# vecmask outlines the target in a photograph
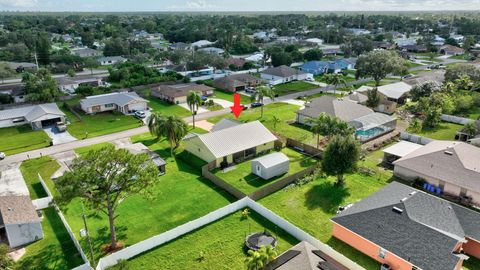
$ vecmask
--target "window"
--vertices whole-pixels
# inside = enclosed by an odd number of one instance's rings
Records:
[[[381,248],[380,247],[379,253],[379,257],[383,259],[387,256],[386,255],[387,251],[385,249]]]
[[[105,108],[110,108],[114,107],[114,104],[112,103],[110,104],[105,104]]]

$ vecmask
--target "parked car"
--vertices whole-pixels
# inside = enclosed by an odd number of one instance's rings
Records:
[[[304,80],[307,81],[312,82],[315,80],[313,78],[309,77],[308,77]]]
[[[257,102],[252,102],[250,107],[253,108],[260,107],[264,105],[263,103]]]
[[[247,110],[248,108],[248,107],[242,104],[240,105],[243,109],[243,111]],[[232,113],[233,113],[232,109],[231,112]]]
[[[67,129],[67,125],[63,122],[58,122],[56,123],[56,127],[58,131],[59,132],[65,132]]]
[[[146,117],[146,113],[143,111],[136,111],[134,114],[135,117],[141,119],[145,118]]]
[[[255,93],[256,91],[256,89],[252,87],[247,87],[245,90],[246,93]]]
[[[201,96],[201,100],[203,101],[207,101],[208,99],[209,98],[205,96]]]
[[[412,78],[416,75],[411,74],[409,74],[404,76],[401,78],[406,79]]]
[[[3,152],[0,152],[0,160],[3,160],[6,156],[7,155]]]

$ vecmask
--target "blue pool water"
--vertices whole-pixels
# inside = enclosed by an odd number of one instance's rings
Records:
[[[364,140],[374,137],[386,132],[386,130],[380,127],[376,127],[366,130],[358,130],[356,131],[356,135],[359,139]]]

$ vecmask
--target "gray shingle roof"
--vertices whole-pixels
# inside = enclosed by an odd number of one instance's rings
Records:
[[[32,203],[30,198],[27,196],[0,196],[0,224],[22,224],[27,223],[40,222],[41,220],[37,213],[35,208]]]
[[[476,192],[480,192],[480,148],[462,142],[444,141],[433,141],[421,148],[410,153],[404,157],[394,162],[394,166],[400,166],[421,174],[453,184]]]
[[[467,237],[474,238],[480,236],[480,214],[468,209],[428,194],[397,182],[392,182],[388,186],[340,213],[331,220],[336,223],[406,260],[425,270],[450,270],[454,268],[460,258],[452,253],[457,243]],[[393,211],[393,206],[404,211],[400,213]]]
[[[282,77],[288,77],[296,75],[305,74],[305,72],[284,65],[276,67],[270,68],[269,68],[261,72],[261,73],[275,76]]]
[[[109,104],[113,103],[119,106],[123,106],[133,101],[140,101],[149,102],[139,96],[134,92],[118,92],[116,93],[112,93],[87,97],[87,98],[81,100],[80,103],[88,107],[99,105]]]
[[[40,118],[44,117],[48,117],[49,115],[58,116],[66,116],[58,107],[56,103],[49,103],[47,104],[42,104],[23,107],[5,110],[0,110],[0,120],[13,119],[20,118],[24,117],[29,122],[36,120],[46,120]]]
[[[212,91],[215,89],[206,85],[193,83],[187,83],[185,84],[165,85],[161,85],[156,89],[152,90],[160,94],[162,94],[169,97],[173,98],[178,97],[187,96],[190,91],[195,91],[201,93],[208,91]]]
[[[278,140],[265,126],[258,121],[254,121],[236,126],[205,134],[198,135],[198,138],[204,143],[207,148],[216,158],[220,158],[226,156],[248,149]]]
[[[327,114],[348,122],[366,115],[373,113],[373,111],[367,107],[353,102],[347,99],[340,99],[336,97],[332,96],[323,96],[312,100],[310,103],[306,104],[304,109],[297,111],[297,113],[302,115],[314,118],[319,116],[319,114],[323,112]]]

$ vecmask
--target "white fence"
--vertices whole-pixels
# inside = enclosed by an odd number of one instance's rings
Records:
[[[69,235],[81,256],[87,266],[89,267],[90,263],[74,234],[69,225],[66,219],[63,214],[59,208],[55,203],[54,207]],[[53,198],[52,194],[48,188],[40,174],[38,174],[38,177],[40,181],[48,196],[47,198],[53,199],[51,198]],[[90,268],[78,268],[81,267],[86,267],[82,265],[74,269],[80,270],[88,269]]]
[[[452,123],[464,125],[470,122],[473,122],[473,120],[468,118],[460,117],[451,115],[443,114],[441,116],[441,120]]]
[[[363,268],[322,242],[295,226],[261,205],[257,203],[248,197],[246,197],[208,214],[202,217],[179,226],[173,229],[140,242],[100,259],[95,270],[103,270],[118,263],[119,260],[126,260],[166,243],[201,227],[220,219],[243,208],[248,207],[260,214],[299,240],[306,241],[310,243],[334,259],[345,265],[348,269],[357,270],[365,270]]]
[[[53,199],[52,197],[43,197],[45,198],[41,198],[33,200],[32,201],[33,205],[35,206],[36,210],[39,210],[44,209],[49,207]]]
[[[407,132],[401,132],[400,134],[400,138],[403,140],[409,141],[415,143],[423,145],[425,145],[433,141],[433,139],[428,138],[412,134],[411,134]]]

